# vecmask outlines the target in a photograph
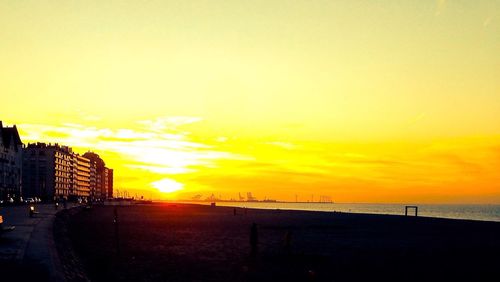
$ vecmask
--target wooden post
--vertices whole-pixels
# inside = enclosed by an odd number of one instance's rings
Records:
[[[419,216],[418,215],[418,206],[405,206],[405,216],[408,216],[408,210],[410,209],[414,209],[415,211],[415,217]]]
[[[116,253],[119,254],[120,254],[119,239],[118,219],[118,215],[117,208],[116,206],[114,209],[114,217],[113,221],[115,234],[115,245]]]
[[[250,239],[251,253],[251,257],[254,258],[256,257],[258,250],[258,232],[256,223],[253,223],[251,227],[250,234]]]

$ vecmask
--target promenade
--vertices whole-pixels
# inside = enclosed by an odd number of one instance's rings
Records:
[[[15,225],[15,230],[5,233],[0,236],[0,276],[4,278],[9,278],[21,281],[34,278],[38,281],[65,281],[59,257],[54,243],[53,234],[53,223],[55,218],[55,214],[62,209],[62,204],[57,211],[52,204],[37,204],[36,209],[38,213],[32,218],[28,217],[28,205],[0,207],[0,213],[4,218],[4,225]],[[75,205],[67,204],[69,208]]]

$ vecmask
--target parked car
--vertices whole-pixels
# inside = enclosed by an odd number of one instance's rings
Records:
[[[34,198],[26,198],[26,201],[25,202],[29,204],[30,203],[35,203],[36,202]]]

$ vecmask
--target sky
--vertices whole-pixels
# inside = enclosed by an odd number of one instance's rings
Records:
[[[500,48],[500,1],[179,1],[0,1],[0,119],[7,125],[17,124],[24,143],[40,141],[70,145],[80,154],[90,150],[100,153],[108,166],[115,169],[115,189],[165,199],[189,199],[194,196],[232,198],[251,192],[258,198],[308,201],[328,196],[337,202],[413,203],[500,203]]]

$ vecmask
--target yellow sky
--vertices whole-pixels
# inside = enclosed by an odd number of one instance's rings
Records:
[[[500,1],[189,1],[0,1],[0,121],[19,126],[24,142],[36,141],[57,142],[72,146],[81,153],[91,148],[102,155],[109,166],[115,168],[115,182],[118,189],[150,193],[165,198],[188,198],[197,194],[236,197],[249,191],[261,199],[265,197],[292,200],[329,195],[337,202],[431,202],[500,203],[500,42]]]

